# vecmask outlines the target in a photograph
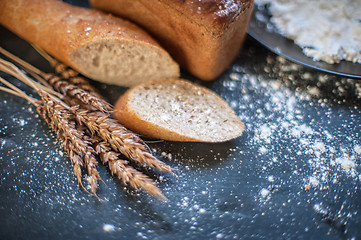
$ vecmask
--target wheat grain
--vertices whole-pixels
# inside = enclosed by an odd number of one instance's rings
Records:
[[[112,151],[112,150],[108,143],[105,142],[100,140],[95,144],[95,148],[100,157],[103,164],[108,164],[109,168],[112,174],[117,176],[126,186],[130,185],[133,189],[137,190],[141,188],[150,194],[163,201],[168,199],[162,194],[161,190],[157,187],[155,182],[150,178],[146,175],[129,165],[129,162],[125,160],[119,159],[119,153]]]

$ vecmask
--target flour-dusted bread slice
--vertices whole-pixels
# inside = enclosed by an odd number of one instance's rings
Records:
[[[165,48],[184,69],[203,80],[210,80],[214,79],[225,70],[238,54],[242,43],[245,37],[253,6],[255,0],[89,0],[93,7],[110,12],[131,20],[141,26],[157,38]]]
[[[220,96],[209,90],[185,80],[175,79],[161,79],[163,80],[150,81],[136,86],[127,91],[117,102],[114,108],[114,118],[118,119],[122,124],[140,134],[155,138],[174,141],[218,142],[224,142],[239,137],[244,130],[244,125],[230,107]]]
[[[111,84],[126,86],[132,86],[145,81],[168,77],[179,77],[179,66],[164,49],[144,31],[135,25],[129,22],[97,10],[76,7],[57,0],[2,0],[0,4],[0,24],[6,27],[26,40],[43,49],[66,64],[92,79]]]

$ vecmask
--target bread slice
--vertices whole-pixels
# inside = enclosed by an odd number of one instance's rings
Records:
[[[248,25],[253,8],[254,0],[187,0],[90,0],[91,5],[96,8],[118,15],[131,20],[144,28],[160,41],[165,48],[183,68],[199,78],[205,80],[213,80],[223,72],[235,58],[238,54],[245,36]]]
[[[57,0],[8,0],[0,2],[0,23],[29,42],[40,47],[61,61],[88,77],[102,82],[124,86],[132,86],[148,80],[179,76],[179,66],[161,46],[144,31],[137,26],[129,22],[94,9],[89,9],[73,6]]]
[[[224,142],[239,137],[244,130],[244,125],[226,102],[219,96],[213,92],[203,87],[194,84],[187,80],[173,79],[161,79],[163,80],[150,81],[136,86],[127,91],[117,102],[114,108],[114,112],[113,117],[118,120],[126,127],[133,130],[138,133],[155,138],[173,141],[202,142]]]

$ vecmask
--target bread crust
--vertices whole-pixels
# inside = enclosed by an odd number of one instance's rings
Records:
[[[122,42],[135,42],[145,45],[149,45],[149,48],[156,48],[164,54],[168,55],[154,39],[147,33],[139,27],[130,22],[94,9],[88,9],[70,5],[61,1],[53,0],[7,0],[5,1],[0,1],[0,23],[7,28],[31,43],[38,46],[57,58],[61,61],[87,76],[87,72],[74,62],[73,55],[80,49],[88,46],[94,43],[111,41]],[[175,70],[178,68],[174,61]],[[104,81],[104,79],[96,79],[94,80]]]
[[[92,6],[113,13],[131,20],[142,26],[156,38],[184,69],[203,80],[213,80],[222,73],[237,56],[245,37],[246,31],[250,18],[253,7],[254,0],[237,0],[231,1],[209,0],[205,1],[183,0],[110,0],[106,1],[100,0],[90,0]]]
[[[136,132],[146,136],[160,139],[172,141],[191,142],[221,142],[230,140],[237,137],[241,135],[245,127],[242,121],[237,118],[236,120],[237,124],[241,130],[240,132],[236,132],[233,137],[225,136],[221,139],[205,140],[201,138],[196,138],[185,135],[172,131],[157,124],[145,120],[133,109],[130,106],[131,99],[133,94],[141,88],[154,84],[162,84],[165,82],[171,82],[178,83],[182,84],[187,87],[194,87],[195,85],[187,80],[179,79],[158,79],[160,80],[151,81],[144,83],[138,85],[130,89],[124,94],[119,98],[114,107],[113,117],[116,119],[126,127]],[[222,98],[213,92],[205,88],[201,87],[196,89],[203,92],[206,95],[210,95],[219,102],[220,105],[224,107],[223,109],[225,114],[230,114],[236,117],[235,113]]]

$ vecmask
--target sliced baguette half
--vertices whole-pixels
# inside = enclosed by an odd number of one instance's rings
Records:
[[[150,80],[173,77],[179,77],[179,66],[161,46],[147,33],[136,25],[117,17],[102,12],[98,10],[76,7],[58,0],[7,0],[0,2],[0,24],[6,27],[22,38],[43,49],[64,63],[90,78],[101,82],[129,87]]]
[[[173,141],[196,142],[224,142],[239,137],[245,129],[244,124],[238,117],[225,100],[210,90],[183,79],[161,79],[140,84],[130,89],[122,96],[118,100],[114,108],[113,117],[128,128],[133,130],[138,133],[149,137]]]

